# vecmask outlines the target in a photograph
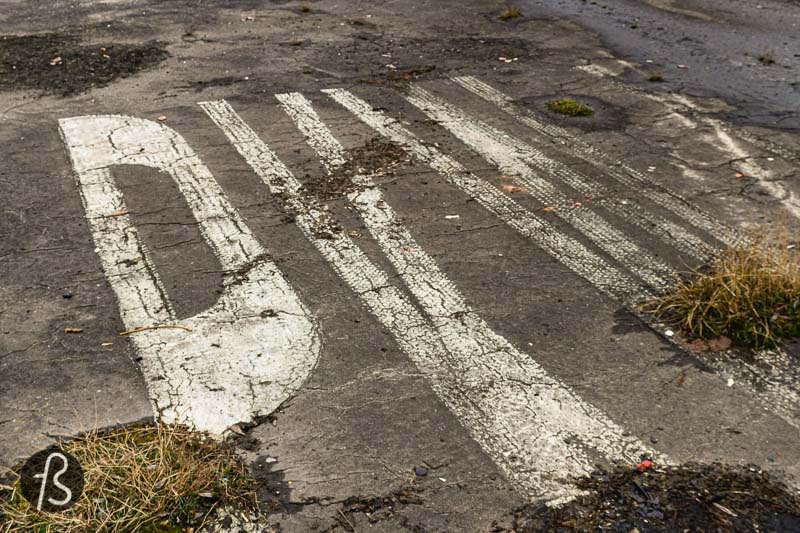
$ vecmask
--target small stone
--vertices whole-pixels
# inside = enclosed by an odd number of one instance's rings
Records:
[[[650,441],[654,444],[658,443],[659,439],[657,437],[653,436],[651,436],[650,439]]]
[[[415,475],[419,477],[425,477],[428,473],[428,469],[422,466],[416,466],[414,469]]]
[[[67,291],[63,293],[63,298],[66,299],[70,299],[74,296],[73,295],[70,291]]]
[[[670,337],[674,336],[674,332],[672,330],[668,329],[664,331],[665,336]]]

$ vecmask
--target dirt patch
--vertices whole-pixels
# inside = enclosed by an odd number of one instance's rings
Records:
[[[83,45],[77,37],[58,33],[0,37],[0,90],[31,89],[45,93],[68,96],[80,93],[95,87],[107,86],[118,78],[124,78],[142,70],[154,67],[169,56],[164,43],[155,41],[135,45],[129,44],[109,43],[94,45]]]
[[[348,156],[345,163],[337,168],[330,174],[318,179],[307,179],[303,188],[323,201],[339,198],[360,189],[352,180],[355,175],[367,175],[373,178],[390,175],[393,171],[402,166],[409,164],[410,158],[403,149],[395,144],[387,142],[381,139],[372,139],[364,145],[349,151]]]
[[[661,469],[652,468],[643,473],[635,469],[600,470],[579,481],[578,486],[590,493],[558,508],[550,508],[546,506],[526,506],[515,511],[515,531],[524,532],[553,531],[667,532],[680,531],[748,532],[753,531],[800,531],[800,499],[782,483],[756,467],[736,467],[717,464],[703,465],[691,464]]]
[[[345,531],[358,531],[351,517],[358,514],[365,516],[371,525],[386,520],[398,519],[397,510],[408,505],[420,505],[424,502],[420,494],[423,490],[409,483],[385,496],[367,497],[350,497],[343,502],[336,518],[336,524]],[[405,529],[410,529],[405,517],[399,517],[399,525]],[[334,530],[330,527],[329,531]]]

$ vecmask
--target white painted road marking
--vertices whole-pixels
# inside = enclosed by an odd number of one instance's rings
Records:
[[[132,117],[104,115],[69,118],[59,120],[62,136],[70,155],[92,233],[105,274],[118,299],[121,317],[127,330],[178,322],[152,261],[130,217],[125,212],[125,201],[111,174],[114,165],[145,165],[167,173],[177,184],[199,224],[203,236],[222,265],[225,290],[217,302],[205,312],[178,321],[192,330],[170,329],[147,330],[131,335],[157,415],[168,421],[177,420],[218,434],[233,423],[253,420],[255,416],[269,414],[297,390],[316,365],[321,349],[317,328],[308,311],[234,209],[207,168],[179,134],[164,125]]]
[[[432,146],[426,144],[396,121],[344,89],[330,89],[323,91],[379,133],[402,146],[449,181],[521,234],[534,242],[552,256],[606,294],[627,303],[633,303],[648,298],[652,294],[640,283],[618,269],[574,239],[560,232],[556,228],[523,207],[496,188],[474,175],[458,162]]]
[[[353,176],[353,181],[367,190],[350,194],[350,199],[399,275],[429,317],[424,317],[400,290],[388,284],[388,275],[377,268],[347,235],[340,232],[317,238],[314,227],[334,225],[327,211],[304,193],[298,180],[225,101],[200,104],[276,196],[280,196],[297,216],[298,225],[381,323],[390,331],[399,345],[430,380],[434,390],[510,480],[531,498],[553,500],[569,498],[578,493],[568,479],[590,471],[592,452],[611,460],[636,461],[648,448],[637,439],[625,435],[623,430],[597,409],[585,403],[560,382],[546,374],[536,362],[493,331],[466,304],[454,285],[413,239],[367,175]],[[346,162],[344,150],[302,95],[295,93],[277,96],[329,170],[335,169]]]
[[[646,175],[623,162],[619,161],[560,127],[549,123],[530,110],[522,108],[515,103],[513,99],[474,77],[466,76],[451,78],[454,82],[487,101],[492,103],[535,131],[559,141],[569,153],[603,169],[606,174],[625,186],[635,190],[644,197],[675,214],[681,219],[708,233],[725,244],[734,245],[743,241],[743,236],[737,231],[722,223],[714,217],[698,208]]]
[[[667,290],[674,285],[678,275],[670,266],[637,245],[593,210],[589,204],[573,207],[574,200],[558,190],[553,184],[537,174],[532,164],[552,176],[560,179],[583,194],[589,194],[593,197],[607,193],[567,167],[547,157],[541,152],[501,131],[471,117],[416,85],[412,85],[406,95],[406,99],[503,172],[511,177],[517,184],[546,206],[554,206],[553,212],[572,225],[608,254],[659,292]]]
[[[124,116],[88,116],[60,120],[62,135],[70,153],[100,259],[119,304],[126,329],[144,328],[132,336],[158,416],[218,433],[230,424],[268,413],[298,389],[316,364],[321,346],[315,322],[225,196],[211,174],[178,133],[161,124]],[[495,332],[466,303],[462,295],[402,224],[368,174],[349,176],[360,190],[347,195],[397,274],[382,271],[338,226],[325,206],[319,204],[270,149],[224,100],[200,104],[279,201],[293,214],[300,229],[430,381],[433,389],[509,479],[531,498],[558,501],[578,494],[570,479],[589,472],[596,457],[632,462],[649,449],[542,369],[536,361]],[[224,271],[225,294],[208,311],[187,319],[178,319],[113,180],[110,168],[124,164],[147,165],[168,173],[178,185]],[[345,89],[323,91],[369,126],[400,146],[608,296],[631,304],[651,294],[644,284],[523,207],[457,162]],[[547,180],[552,176],[584,195],[601,196],[609,190],[529,145],[481,122],[414,85],[406,97],[460,139],[547,204],[562,204],[568,197]],[[544,122],[487,85],[467,76],[453,81],[510,113],[537,132],[562,142],[562,149],[604,170],[611,177],[690,224],[728,242],[738,242],[742,236],[623,163],[618,162],[559,127]],[[632,273],[656,289],[664,289],[672,270],[593,212],[582,209],[561,215]],[[275,95],[319,156],[329,174],[345,168],[348,154],[302,94]],[[700,259],[713,255],[715,249],[689,230],[644,209],[606,199],[601,206]],[[798,395],[786,395],[782,383],[766,389],[784,418],[798,404]],[[179,323],[193,331],[145,328]],[[396,277],[402,281],[409,294],[389,282]]]
[[[644,208],[636,203],[624,199],[624,195],[616,194],[599,182],[591,179],[573,170],[569,166],[547,156],[533,146],[472,118],[462,111],[433,97],[426,91],[421,92],[419,87],[413,86],[408,96],[417,107],[432,105],[438,115],[445,120],[444,126],[476,150],[502,168],[507,167],[511,173],[518,168],[524,169],[520,175],[525,176],[533,171],[532,166],[559,179],[592,201],[592,205],[605,207],[628,222],[654,235],[667,244],[696,258],[704,261],[715,255],[715,248],[679,225]],[[665,272],[663,266],[655,269],[667,274],[671,285],[675,275],[670,269]],[[591,158],[583,158],[589,162],[596,162]],[[453,128],[458,129],[461,133],[457,135]],[[625,195],[633,192],[626,188]],[[644,265],[647,270],[653,266]]]
[[[755,137],[745,130],[726,124],[719,120],[699,114],[697,106],[684,95],[674,94],[667,97],[631,88],[609,79],[623,90],[635,92],[642,97],[658,102],[687,127],[696,130],[699,125],[685,114],[693,114],[697,121],[711,128],[719,142],[710,144],[733,159],[741,160],[740,167],[745,174],[757,178],[766,191],[780,200],[785,209],[794,216],[800,218],[800,198],[780,182],[771,181],[769,172],[753,160],[741,144],[733,136],[772,152],[790,161],[797,158],[797,154],[782,145]],[[758,390],[758,398],[766,410],[775,413],[790,425],[800,428],[798,417],[800,410],[800,370],[781,348],[773,351],[762,351],[758,357],[760,364],[750,364],[740,358],[724,356],[709,362],[723,376],[734,376],[737,384],[746,384],[749,391]],[[522,109],[514,103],[512,99],[488,85],[472,77],[453,78],[455,82],[488,101],[494,103],[527,125],[570,146],[577,155],[602,153],[561,128],[544,122],[531,111]],[[729,244],[747,241],[745,236],[728,235],[724,232],[716,236]],[[603,72],[589,72],[604,78]],[[615,163],[622,168],[629,168],[621,163]]]

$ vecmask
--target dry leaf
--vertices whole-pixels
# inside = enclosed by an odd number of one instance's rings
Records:
[[[721,336],[717,338],[708,341],[708,346],[710,350],[717,352],[728,350],[732,345],[731,339],[725,336]]]
[[[708,351],[709,347],[708,343],[701,339],[697,339],[687,344],[687,347],[691,350],[697,352],[703,352]]]
[[[503,185],[502,188],[505,192],[514,193],[522,192],[526,192],[526,189],[523,188],[518,186],[512,185]]]
[[[242,436],[246,435],[246,434],[241,428],[238,424],[234,424],[226,428],[232,432]]]

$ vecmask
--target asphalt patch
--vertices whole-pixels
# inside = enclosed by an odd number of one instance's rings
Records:
[[[128,44],[110,43],[84,46],[77,37],[59,33],[0,37],[0,89],[9,90],[33,89],[43,93],[70,96],[84,92],[94,87],[104,87],[116,80],[157,65],[169,56],[163,42],[153,41],[141,44]]]
[[[561,532],[603,531],[625,533],[633,531],[648,532],[701,531],[705,532],[800,531],[800,499],[780,481],[754,466],[729,466],[716,463],[705,465],[690,463],[684,465],[659,469],[652,468],[643,473],[635,469],[599,470],[577,482],[588,494],[558,508],[551,508],[544,505],[526,506],[515,511],[515,531],[522,532],[552,531]]]

